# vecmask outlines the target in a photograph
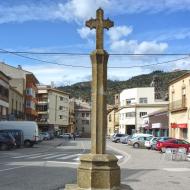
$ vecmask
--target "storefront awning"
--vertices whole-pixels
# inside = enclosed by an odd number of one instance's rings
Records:
[[[171,128],[187,128],[188,127],[187,123],[178,124],[176,123],[171,123]]]

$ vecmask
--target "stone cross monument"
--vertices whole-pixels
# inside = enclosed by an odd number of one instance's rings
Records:
[[[108,29],[113,26],[113,22],[108,19],[104,20],[104,13],[100,7],[96,12],[96,19],[91,19],[86,22],[86,26],[92,29],[96,29],[96,50],[91,53],[92,71],[92,92],[91,96],[92,102],[91,125],[91,140],[92,138],[91,147],[91,153],[80,156],[80,164],[78,169],[77,184],[75,185],[66,185],[66,190],[120,190],[120,169],[117,163],[118,159],[112,154],[106,154],[105,146],[106,142],[107,115],[106,102],[106,94],[107,72],[107,63],[109,55],[103,48],[103,33],[104,29]]]

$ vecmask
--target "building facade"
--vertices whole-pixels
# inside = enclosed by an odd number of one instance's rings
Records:
[[[113,110],[108,111],[107,116],[107,134],[108,136],[112,136],[114,133],[118,133],[119,131],[119,118],[118,109],[116,108],[111,109]]]
[[[69,122],[68,131],[66,132],[72,133],[76,133],[75,122],[75,103],[74,99],[70,99],[69,102]]]
[[[10,86],[9,91],[9,120],[23,120],[24,118],[24,98],[22,94],[14,88]]]
[[[0,70],[0,120],[6,120],[8,117],[9,99],[9,80],[10,78],[2,72]]]
[[[79,134],[83,137],[90,137],[91,135],[91,123],[90,125],[91,109],[90,104],[87,102],[85,102],[81,100],[75,100],[75,123],[76,133]]]
[[[187,73],[174,80],[169,83],[169,134],[171,137],[183,139],[190,141],[190,73]]]
[[[45,131],[56,131],[61,134],[65,132],[67,132],[69,123],[69,94],[59,90],[51,88],[50,86],[44,85],[38,85],[37,102],[37,107],[36,107],[38,114],[38,119],[37,119],[40,130]]]
[[[19,65],[17,68],[9,65],[2,62],[0,62],[0,71],[1,71],[11,78],[10,81],[10,86],[11,86],[21,94],[23,95],[24,99],[24,116],[26,120],[35,120],[37,119],[37,115],[36,108],[35,110],[37,100],[36,99],[36,95],[37,89],[36,85],[39,83],[35,76],[34,77],[33,73],[23,70],[21,66]]]
[[[169,119],[168,108],[164,108],[166,109],[159,110],[155,112],[149,113],[148,115],[144,116],[143,117],[143,121],[142,130],[143,128],[142,132],[145,133],[151,134],[157,137],[167,137],[169,133],[169,126],[168,128]]]
[[[123,90],[120,94],[119,118],[119,131],[120,133],[124,133],[130,135],[135,132],[138,132],[142,130],[143,126],[143,116],[144,116],[150,113],[158,110],[163,108],[167,108],[168,104],[168,102],[160,100],[155,100],[155,96],[154,87],[147,87],[143,88],[137,88],[127,89]]]

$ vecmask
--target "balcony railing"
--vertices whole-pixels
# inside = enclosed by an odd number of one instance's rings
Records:
[[[183,111],[187,110],[186,99],[187,98],[182,98],[182,99],[175,101],[171,102],[170,105],[170,111],[172,112]]]

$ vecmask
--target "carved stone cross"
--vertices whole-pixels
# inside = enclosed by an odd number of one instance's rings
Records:
[[[104,28],[108,30],[110,30],[108,29],[114,26],[114,23],[110,20],[108,19],[104,20],[104,13],[102,9],[100,7],[96,12],[96,19],[91,18],[90,20],[86,21],[86,26],[90,28],[91,29],[96,29],[96,49],[103,49],[103,45],[104,37],[103,32]]]

